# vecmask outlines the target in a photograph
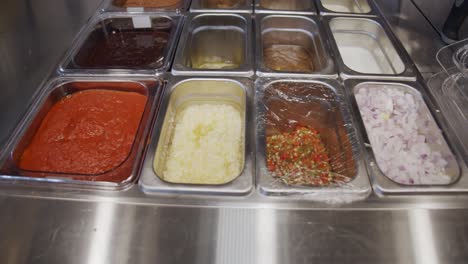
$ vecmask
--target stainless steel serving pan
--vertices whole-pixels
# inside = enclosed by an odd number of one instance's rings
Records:
[[[307,14],[312,15],[317,13],[314,2],[315,1],[309,0],[255,0],[255,6],[254,13],[264,13],[287,14]]]
[[[363,88],[372,89],[383,89],[386,87],[391,87],[405,91],[422,100],[426,107],[422,106],[423,113],[431,118],[436,118],[429,122],[435,122],[434,126],[442,128],[443,140],[441,150],[443,155],[447,157],[454,156],[453,162],[450,158],[446,171],[451,178],[451,183],[443,185],[406,185],[397,183],[384,175],[377,163],[372,149],[357,105],[353,95],[351,98],[353,108],[358,120],[359,129],[364,135],[364,139],[367,146],[366,156],[368,169],[370,174],[373,187],[375,192],[380,195],[395,194],[412,194],[435,193],[445,193],[468,192],[468,169],[461,157],[457,148],[445,134],[446,128],[445,121],[441,113],[429,99],[421,85],[417,82],[410,82],[400,81],[396,82],[384,81],[356,80],[345,80],[345,87],[350,94],[355,94],[358,90]]]
[[[340,76],[344,79],[353,78],[380,79],[416,80],[416,70],[406,52],[399,42],[387,27],[383,21],[377,18],[342,17],[326,16],[323,20],[330,38],[340,72]]]
[[[60,74],[75,75],[99,75],[106,74],[119,75],[138,74],[160,75],[166,72],[170,68],[177,41],[182,27],[183,17],[176,14],[148,13],[138,12],[129,13],[121,12],[110,12],[96,16],[78,33],[73,42],[72,46],[60,62],[58,71]],[[169,35],[160,59],[153,64],[143,67],[85,67],[81,66],[74,61],[76,56],[84,46],[93,32],[101,30],[106,34],[115,34],[112,32],[108,32],[104,28],[108,23],[112,24],[114,19],[116,20],[123,19],[132,21],[124,27],[141,28],[145,28],[149,26],[155,30],[164,30],[169,31]],[[140,41],[145,42],[144,37]],[[116,22],[120,24],[125,23]]]
[[[369,195],[371,190],[363,156],[361,139],[355,129],[354,122],[349,110],[349,105],[345,98],[343,88],[338,81],[326,79],[296,79],[266,78],[256,80],[256,106],[257,110],[256,147],[257,151],[256,160],[256,167],[257,183],[260,193],[270,196],[295,196],[299,199],[306,199],[330,202],[345,202],[358,199],[363,199]],[[289,126],[297,124],[313,127],[319,131],[330,156],[330,163],[334,172],[349,178],[347,182],[340,184],[333,184],[322,186],[295,186],[287,185],[271,175],[266,165],[267,150],[266,145],[266,134],[270,134],[279,129],[271,126],[272,122],[282,126]],[[281,104],[285,109],[271,110]],[[295,117],[288,117],[288,115],[295,115]]]
[[[98,77],[59,77],[52,79],[44,85],[34,102],[14,132],[6,147],[0,154],[0,180],[12,180],[25,183],[35,183],[42,186],[48,186],[52,184],[63,187],[79,189],[102,189],[111,190],[128,188],[137,178],[152,119],[158,108],[158,104],[163,87],[162,80],[149,77],[117,77],[102,76]],[[73,93],[88,90],[101,90],[103,89],[115,91],[134,92],[147,96],[147,102],[138,127],[133,144],[126,159],[122,163],[108,171],[97,174],[83,174],[60,172],[31,171],[20,168],[18,164],[22,154],[31,141],[49,110],[61,99]]]
[[[174,1],[174,4],[169,4],[164,6],[156,7],[152,7],[134,6],[126,7],[125,2],[127,0],[104,0],[100,7],[101,12],[126,12],[131,13],[146,12],[150,12],[183,13],[188,12],[190,6],[191,0],[184,0]],[[162,2],[159,0],[153,0],[153,2]]]
[[[192,3],[190,9],[191,12],[212,12],[241,13],[253,13],[253,0],[192,0]]]
[[[253,67],[252,26],[251,16],[247,14],[206,13],[202,14],[191,14],[188,18],[181,37],[172,69],[173,75],[194,75],[217,76],[223,77],[230,76],[251,77],[254,73]]]
[[[253,88],[250,80],[244,79],[208,78],[209,77],[189,78],[173,77],[169,82],[163,98],[162,110],[158,116],[152,134],[149,149],[143,167],[139,183],[142,190],[147,193],[187,193],[230,195],[245,195],[253,189],[254,151],[252,122],[253,117],[251,105]],[[211,103],[225,101],[233,105],[241,111],[244,135],[242,135],[243,143],[243,165],[240,175],[228,183],[212,185],[171,183],[164,180],[164,176],[167,154],[173,133],[175,124],[173,120],[177,112],[187,105],[197,103]]]
[[[318,18],[314,16],[284,15],[277,15],[261,14],[256,16],[256,64],[257,62],[256,72],[257,76],[264,77],[286,76],[293,77],[312,77],[335,78],[338,76],[334,62],[331,56],[331,50],[326,39],[322,39],[325,35]],[[278,45],[299,48],[305,51],[310,57],[307,59],[312,65],[313,70],[307,71],[296,71],[292,69],[272,69],[272,65],[266,62],[265,53],[265,49],[273,47],[274,45]],[[280,61],[278,64],[283,65]]]
[[[317,8],[320,15],[337,15],[339,14],[349,16],[377,16],[378,13],[377,8],[373,0],[316,0]]]

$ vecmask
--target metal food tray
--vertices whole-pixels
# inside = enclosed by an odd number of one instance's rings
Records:
[[[184,13],[188,12],[190,6],[191,0],[180,0],[177,4],[169,6],[161,7],[142,7],[144,6],[125,7],[119,6],[114,4],[114,2],[121,1],[123,0],[104,0],[99,9],[102,12],[125,12],[129,13],[148,12],[153,12],[180,13]],[[153,0],[154,2],[158,2],[160,0]]]
[[[67,187],[93,189],[122,189],[130,187],[138,176],[141,160],[143,156],[147,137],[153,115],[158,111],[158,103],[162,89],[162,81],[151,77],[117,77],[102,76],[100,77],[56,77],[46,83],[25,116],[15,130],[0,157],[1,166],[0,173],[0,180],[13,180],[26,183],[55,184]],[[111,170],[98,174],[83,174],[55,172],[30,171],[21,169],[17,165],[18,160],[39,127],[43,119],[53,105],[61,99],[77,91],[102,89],[137,92],[147,96],[147,102],[132,146],[126,159],[120,164]],[[110,177],[118,177],[117,181],[106,180]]]
[[[172,69],[172,74],[177,75],[226,76],[251,77],[254,73],[252,33],[252,20],[250,15],[246,14],[206,13],[202,14],[191,14],[188,18],[181,37]],[[233,66],[228,69],[205,69],[202,65],[209,62],[209,58],[218,58],[226,62],[231,62]]]
[[[92,75],[121,75],[121,76],[130,74],[149,75],[160,75],[169,70],[175,50],[176,43],[182,27],[183,17],[176,14],[148,13],[136,12],[132,13],[120,12],[108,12],[94,17],[82,28],[75,38],[71,47],[67,52],[59,64],[58,74],[75,75],[83,75],[87,74]],[[112,21],[112,19],[120,19],[118,18],[129,19],[141,19],[146,20],[150,19],[151,23],[155,19],[162,18],[170,21],[170,25],[163,25],[170,27],[170,31],[167,44],[162,54],[162,60],[160,65],[153,68],[124,68],[84,68],[74,64],[74,58],[78,53],[87,40],[91,33],[102,23],[107,20]],[[139,23],[134,21],[133,23]]]
[[[251,82],[247,79],[235,78],[235,79],[199,77],[201,78],[190,78],[174,77],[170,79],[166,89],[161,107],[161,111],[158,115],[151,137],[151,142],[144,163],[139,182],[141,189],[146,193],[192,193],[207,194],[230,195],[244,195],[249,193],[253,187],[254,159],[254,144],[252,124],[253,118],[251,105],[253,88]],[[163,169],[165,165],[165,157],[167,153],[168,144],[171,139],[174,124],[172,121],[178,109],[191,102],[211,102],[224,99],[234,102],[240,107],[243,115],[243,136],[244,146],[243,150],[244,156],[243,168],[240,175],[230,182],[223,184],[211,185],[170,183],[164,180]],[[224,85],[225,89],[220,89]]]
[[[460,158],[460,154],[458,150],[449,138],[445,134],[446,128],[445,121],[441,114],[428,98],[423,88],[418,82],[392,81],[382,80],[384,81],[358,80],[345,80],[344,85],[351,97],[353,108],[358,120],[359,128],[364,137],[367,146],[366,156],[368,169],[371,177],[371,181],[375,192],[379,195],[404,194],[424,194],[447,193],[468,192],[468,169],[464,161]],[[409,92],[415,96],[420,98],[427,107],[423,110],[431,117],[435,123],[441,130],[442,135],[447,147],[455,157],[454,163],[449,164],[452,177],[452,183],[444,185],[408,185],[400,184],[386,177],[379,168],[372,150],[370,146],[366,131],[357,105],[353,95],[359,87],[364,85],[373,85],[377,86],[390,85]]]
[[[256,106],[257,114],[256,121],[257,125],[256,132],[256,171],[259,193],[270,196],[278,196],[295,197],[299,199],[313,200],[329,202],[346,202],[365,198],[372,192],[366,170],[362,144],[354,125],[354,121],[349,110],[349,105],[346,100],[343,88],[338,81],[323,79],[293,79],[268,78],[256,80]],[[312,120],[315,116],[324,118],[319,125],[323,129],[330,131],[330,142],[324,143],[330,152],[331,160],[339,163],[339,168],[346,174],[350,174],[351,181],[341,184],[336,184],[325,186],[289,186],[270,175],[266,165],[266,129],[265,116],[267,109],[265,102],[265,91],[280,83],[301,84],[317,84],[328,90],[329,95],[319,98],[314,88],[304,89],[309,91],[304,96],[308,102],[311,98],[321,105],[314,114],[310,108],[307,116],[300,116],[305,120]],[[290,100],[296,103],[296,98]],[[292,95],[286,95],[289,99]],[[330,94],[334,94],[332,99]]]
[[[294,0],[255,0],[254,8],[254,12],[258,14],[261,13],[287,14],[303,14],[310,15],[317,14],[317,11],[315,7],[314,1]]]
[[[373,0],[316,0],[317,9],[321,15],[333,15],[356,16],[368,16],[373,17],[378,16],[377,8]]]
[[[276,77],[280,76],[289,77],[309,77],[332,78],[337,78],[338,76],[334,61],[331,55],[331,50],[326,39],[322,39],[325,35],[320,20],[315,16],[284,15],[260,14],[256,16],[256,63],[257,61],[256,75],[260,77]],[[266,45],[279,45],[292,45],[299,46],[307,50],[314,59],[314,70],[310,72],[294,72],[290,70],[282,70],[278,71],[271,69],[265,64],[264,55],[264,49]]]
[[[221,0],[223,1],[217,0],[192,0],[192,3],[190,7],[190,12],[197,13],[205,12],[230,13],[253,13],[253,0]],[[224,6],[221,4],[226,3]]]
[[[384,80],[388,79],[405,80],[413,81],[416,80],[417,71],[406,52],[399,42],[387,27],[383,20],[376,18],[370,18],[325,16],[322,20],[326,27],[340,72],[340,76],[344,79],[353,78],[378,79]],[[352,48],[352,51],[345,51],[346,48]],[[374,64],[369,68],[370,62]],[[365,62],[364,66],[361,62]]]

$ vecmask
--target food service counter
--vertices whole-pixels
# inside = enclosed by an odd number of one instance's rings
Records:
[[[49,1],[45,4],[23,1],[10,2],[0,12],[1,95],[0,114],[0,142],[11,155],[2,161],[2,180],[0,184],[0,258],[2,263],[252,263],[464,263],[468,257],[468,204],[466,164],[449,122],[440,112],[423,78],[439,71],[433,51],[441,47],[429,28],[410,1],[375,2],[353,1],[337,7],[336,1],[323,1],[319,4],[305,5],[298,1],[242,1],[238,6],[232,1],[201,1],[192,2],[193,12],[184,1],[163,1],[164,5],[148,7],[151,19],[146,14],[128,17],[127,12],[142,12],[133,9],[136,1]],[[57,104],[72,103],[76,96],[95,91],[97,86],[100,102],[109,96],[125,95],[141,102],[137,119],[118,159],[97,162],[94,172],[87,166],[66,172],[57,161],[47,168],[30,168],[25,153],[31,151],[37,131],[45,133],[54,129],[41,126],[64,111],[53,111]],[[440,126],[444,134],[434,136],[445,154],[437,159],[450,172],[441,184],[403,186],[397,182],[419,180],[415,178],[390,179],[379,164],[383,159],[368,146],[375,140],[362,113],[369,86],[391,93],[402,92],[405,98],[422,106],[420,114],[430,117],[428,127]],[[205,167],[190,164],[193,175],[202,175],[206,166],[227,172],[227,178],[200,178],[192,184],[172,174],[166,163],[173,163],[173,169],[188,165],[177,160],[177,144],[192,144],[191,148],[182,148],[182,155],[194,155]],[[275,150],[297,150],[287,142],[305,141],[305,148],[321,149],[313,163],[302,164],[292,176],[289,163],[280,158],[287,152]],[[106,56],[102,52],[112,51],[113,55],[129,50],[117,45],[119,36],[157,53],[148,56]],[[209,155],[210,144],[236,150],[217,154],[231,161],[228,166]],[[320,167],[319,177],[298,186],[290,183],[304,183],[297,173],[310,170]],[[172,139],[194,124],[199,127],[196,140]],[[230,140],[212,141],[203,136],[230,128]],[[80,163],[64,154],[56,160],[81,165],[94,157],[85,155]],[[129,107],[109,107],[112,114],[128,114]],[[93,105],[93,97],[85,99],[86,109],[101,109],[101,104]],[[112,122],[107,129],[115,128],[115,138],[127,131]],[[201,116],[211,116],[216,122],[207,129]],[[352,24],[359,24],[361,38],[353,38]],[[373,67],[354,62],[362,55]],[[98,41],[109,37],[114,39],[109,47]],[[94,135],[98,129],[86,125],[85,131]],[[217,42],[223,43],[220,54],[213,48]],[[45,156],[38,152],[32,165]],[[104,152],[110,147],[94,142]],[[100,49],[100,53],[90,54],[87,50]],[[227,20],[222,20],[223,12],[229,12]],[[211,157],[210,162],[202,161],[203,156]],[[64,144],[66,150],[76,146]]]

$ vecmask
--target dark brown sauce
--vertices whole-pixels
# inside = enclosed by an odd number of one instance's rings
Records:
[[[108,19],[97,25],[95,30],[91,32],[82,46],[79,50],[70,66],[74,68],[135,68],[154,69],[162,66],[164,59],[164,52],[168,44],[171,27],[171,22],[167,19],[152,20],[153,28],[133,28],[132,20],[129,18],[118,18],[116,19]]]

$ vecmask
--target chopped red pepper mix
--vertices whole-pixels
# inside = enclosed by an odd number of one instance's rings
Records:
[[[329,155],[318,131],[312,128],[301,126],[297,126],[294,131],[268,136],[266,140],[267,146],[267,167],[273,177],[278,177],[285,183],[289,185],[306,185],[321,186],[333,183],[343,182],[343,176],[332,172]]]

